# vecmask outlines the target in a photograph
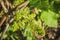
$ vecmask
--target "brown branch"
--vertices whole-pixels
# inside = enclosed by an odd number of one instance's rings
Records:
[[[7,17],[5,16],[4,16],[1,21],[0,24],[0,28],[4,22],[5,21]]]
[[[9,6],[11,8],[14,8],[14,4],[13,6],[8,0],[6,0],[6,4],[8,7],[9,10]]]
[[[8,23],[7,23],[5,28],[3,32],[2,31],[1,39],[0,40],[3,40],[4,35],[9,25]]]
[[[43,36],[38,34],[39,33],[34,32],[33,34],[36,38],[40,40]]]
[[[0,0],[0,2],[5,13],[9,12],[8,11],[5,5],[4,4],[3,0]]]
[[[3,32],[2,31],[1,39],[0,40],[3,40],[3,38],[9,26],[9,24],[11,24],[13,22],[14,18],[11,18],[9,21],[9,23],[7,23],[5,28]]]
[[[10,15],[5,15],[7,16],[3,16],[1,21],[0,22],[0,28],[2,26],[5,21]]]

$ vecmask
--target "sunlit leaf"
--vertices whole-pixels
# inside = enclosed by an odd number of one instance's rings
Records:
[[[50,27],[57,27],[57,18],[54,12],[53,12],[49,10],[50,11],[43,11],[41,14],[41,18],[44,22],[44,23]]]

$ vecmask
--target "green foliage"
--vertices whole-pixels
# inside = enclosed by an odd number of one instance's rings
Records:
[[[18,26],[17,22],[14,22],[12,26],[11,25],[11,29],[13,32],[18,30],[19,27]]]
[[[20,4],[25,1],[23,0],[14,0],[13,4],[16,6],[19,4]]]
[[[31,30],[27,28],[23,31],[23,35],[27,37],[27,39],[25,40],[35,40],[34,36],[33,35]]]
[[[41,14],[41,18],[45,23],[47,25],[50,27],[57,27],[57,22],[58,24],[57,19],[57,17],[55,13],[49,10],[47,11],[43,11]]]
[[[31,7],[35,7],[45,10],[49,8],[49,1],[47,0],[30,0],[30,5]],[[34,1],[34,2],[33,3],[33,1]]]
[[[21,38],[17,33],[10,31],[8,31],[7,34],[4,34],[8,36],[6,38],[5,36],[5,40],[21,40]]]

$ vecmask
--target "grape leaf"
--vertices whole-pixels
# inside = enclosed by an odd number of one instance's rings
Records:
[[[45,23],[47,25],[50,27],[57,27],[57,18],[54,12],[49,10],[50,11],[43,11],[41,15],[41,18]]]

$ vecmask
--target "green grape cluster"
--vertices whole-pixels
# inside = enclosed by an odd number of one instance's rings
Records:
[[[33,32],[34,32],[42,36],[45,36],[45,31],[43,27],[42,27],[40,23],[41,21],[40,20],[38,21],[35,20],[36,14],[32,13],[33,14],[30,14],[30,10],[27,6],[24,10],[18,10],[15,15],[14,17],[15,21],[14,21],[12,26],[9,28],[14,32],[18,30],[21,30],[19,31],[23,30],[22,33],[25,37],[27,37],[27,40],[28,40],[28,39],[33,40],[34,34],[33,36]],[[35,38],[34,37],[34,39],[35,39]]]

